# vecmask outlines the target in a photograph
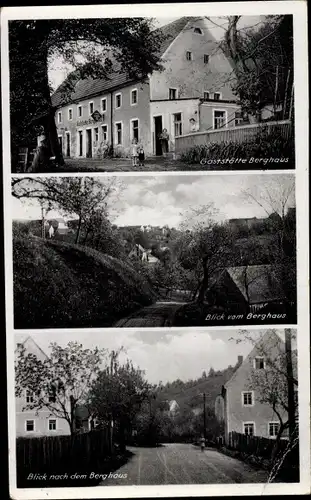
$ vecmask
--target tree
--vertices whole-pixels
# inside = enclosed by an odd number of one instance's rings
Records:
[[[28,199],[38,201],[41,205],[45,205],[48,210],[55,209],[67,215],[75,215],[78,220],[75,243],[79,243],[81,228],[84,223],[85,228],[91,225],[95,215],[100,211],[102,217],[107,218],[107,203],[108,199],[117,189],[117,184],[113,179],[107,182],[103,182],[95,178],[87,177],[84,178],[78,177],[59,178],[61,177],[37,178],[26,177],[28,178],[16,179],[12,179],[12,195],[19,199]]]
[[[42,360],[38,358],[35,354],[26,352],[25,347],[19,350],[15,366],[16,396],[20,397],[25,390],[31,394],[30,402],[26,403],[24,410],[49,410],[53,416],[65,419],[69,426],[71,434],[75,433],[76,411],[78,406],[86,404],[90,385],[99,373],[102,362],[106,354],[106,350],[96,348],[92,350],[83,348],[78,342],[69,342],[66,347],[62,347],[55,342],[50,345],[52,352]]]
[[[103,423],[112,422],[116,431],[119,436],[120,445],[124,448],[126,439],[126,434],[131,431],[134,418],[138,412],[143,402],[149,398],[152,387],[144,378],[144,372],[138,368],[135,368],[129,359],[122,365],[118,358],[120,352],[111,352],[111,365],[100,372],[97,378],[90,387],[89,401],[89,405],[92,411],[99,421]]]
[[[153,31],[153,20],[149,18],[105,18],[103,19],[56,19],[13,21],[9,22],[9,45],[11,125],[12,131],[12,145],[16,147],[29,139],[35,128],[33,118],[41,116],[40,122],[44,127],[51,151],[59,164],[64,164],[58,141],[51,96],[52,91],[49,81],[48,71],[49,61],[59,56],[75,69],[61,87],[62,104],[67,103],[79,79],[94,78],[109,79],[112,73],[120,70],[126,72],[130,78],[142,81],[155,69],[160,69],[159,60],[159,49],[162,38],[159,30]]]

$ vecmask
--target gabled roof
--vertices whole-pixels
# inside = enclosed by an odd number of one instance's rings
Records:
[[[246,266],[230,267],[226,269],[230,277],[242,294],[246,301],[250,304],[255,304],[280,300],[284,300],[284,295],[279,281],[276,274],[276,268],[272,265],[256,265],[252,266]]]
[[[16,352],[20,344],[27,350],[27,348],[26,344],[29,343],[33,344],[42,354],[45,358],[48,358],[47,354],[46,354],[34,340],[31,336],[27,336],[22,342],[16,342],[17,346],[16,350],[14,351]]]
[[[92,96],[104,93],[122,86],[133,83],[138,80],[131,78],[123,71],[113,73],[110,77],[105,80],[101,79],[95,79],[89,78],[78,81],[72,94],[68,100],[68,102],[77,102]],[[183,17],[155,30],[155,33],[159,33],[163,35],[163,40],[160,46],[159,57],[162,57],[165,52],[173,41],[186,25],[194,17]],[[53,106],[56,107],[64,105],[62,92],[63,92],[65,82],[63,82],[51,97]]]

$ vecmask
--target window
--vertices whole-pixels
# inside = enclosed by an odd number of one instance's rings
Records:
[[[256,370],[261,369],[265,369],[265,361],[264,357],[258,356],[254,358],[254,367]]]
[[[94,111],[94,104],[95,103],[91,102],[89,104],[89,115],[92,115]]]
[[[99,140],[99,128],[97,127],[95,128],[94,129],[94,139],[97,144]]]
[[[68,119],[71,120],[72,120],[73,116],[73,112],[72,108],[69,108],[68,111]]]
[[[186,53],[186,60],[191,61],[192,59],[192,52],[188,51]]]
[[[280,425],[278,422],[269,422],[269,437],[275,437],[277,436],[279,431]]]
[[[107,98],[103,98],[102,100],[101,98],[101,108],[102,112],[106,112],[107,110]]]
[[[139,121],[138,119],[134,119],[132,120],[131,121],[131,138],[132,140],[135,139],[138,141],[139,141]]]
[[[82,107],[80,104],[78,107],[78,117],[82,117]]]
[[[181,113],[177,113],[173,115],[174,117],[174,137],[182,135],[182,117]]]
[[[201,28],[197,27],[194,28],[194,33],[202,35],[203,34]]]
[[[31,391],[27,390],[26,393],[26,403],[33,403],[34,401],[34,393]]]
[[[80,129],[80,131],[78,131],[78,142],[79,152],[79,156],[83,156],[83,133]]]
[[[62,111],[58,112],[58,123],[61,123],[62,121],[62,112],[60,112]]]
[[[26,431],[29,432],[33,431],[35,430],[34,425],[34,420],[26,420]]]
[[[137,104],[138,100],[138,94],[137,89],[133,89],[131,92],[131,105],[133,105]]]
[[[214,110],[214,129],[218,129],[224,127],[226,124],[226,112],[223,110]]]
[[[102,140],[106,142],[108,139],[108,126],[106,125],[102,125]]]
[[[120,122],[118,123],[116,123],[116,143],[117,145],[121,145],[122,143],[122,123]]]
[[[210,93],[206,91],[204,91],[203,96],[203,100],[204,100],[206,101],[210,99]]]
[[[121,93],[117,94],[115,96],[115,106],[117,109],[121,107],[122,102]]]
[[[254,436],[255,434],[255,426],[253,422],[245,422],[247,423],[243,423],[243,426],[244,434],[250,436]]]
[[[57,430],[56,421],[56,419],[49,419],[48,426],[49,424],[49,429],[50,431],[54,431]]]
[[[206,65],[209,61],[209,55],[205,54],[204,55],[204,62]]]
[[[217,92],[215,93],[214,94],[214,100],[220,100],[221,96],[221,94]]]
[[[254,402],[253,391],[243,391],[242,394],[242,405],[245,406],[253,406],[254,404]]]
[[[174,100],[177,99],[177,89],[175,88],[169,88],[169,98],[170,100]]]
[[[236,126],[240,125],[243,121],[243,116],[241,112],[235,112],[235,126]]]

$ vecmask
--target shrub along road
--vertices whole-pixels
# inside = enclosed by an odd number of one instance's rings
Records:
[[[175,484],[221,484],[244,483],[265,483],[267,479],[267,471],[258,470],[234,458],[226,456],[215,450],[207,449],[203,452],[198,448],[188,444],[168,444],[162,447],[154,448],[129,448],[133,455],[129,462],[116,471],[116,478],[108,478],[99,484],[111,486],[116,485],[152,485]]]
[[[138,310],[127,317],[117,321],[113,326],[116,327],[145,327],[172,326],[176,312],[185,304],[182,302],[163,302],[159,301],[151,305]]]

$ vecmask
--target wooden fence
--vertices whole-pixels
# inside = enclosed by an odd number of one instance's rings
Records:
[[[248,125],[224,128],[193,133],[181,136],[175,138],[175,153],[179,155],[194,146],[207,145],[210,143],[221,143],[223,142],[244,143],[253,139],[263,134],[271,134],[277,132],[284,140],[288,140],[293,132],[292,125],[290,120],[265,122]]]
[[[228,447],[235,450],[245,453],[252,454],[258,457],[266,458],[270,458],[273,450],[275,446],[275,440],[257,436],[249,436],[244,434],[238,433],[233,431],[229,433]],[[279,444],[279,451],[281,452],[285,450],[288,445],[288,440],[281,440]]]
[[[78,434],[73,436],[53,436],[34,438],[17,438],[16,443],[16,455],[17,471],[20,476],[27,477],[28,473],[45,473],[43,472],[55,473],[74,472],[79,471],[95,470],[99,468],[101,462],[112,454],[109,427],[107,429]]]

